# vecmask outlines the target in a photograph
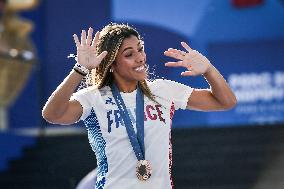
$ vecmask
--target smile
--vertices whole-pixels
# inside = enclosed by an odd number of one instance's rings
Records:
[[[146,70],[146,66],[144,64],[134,69],[136,72],[142,72]]]

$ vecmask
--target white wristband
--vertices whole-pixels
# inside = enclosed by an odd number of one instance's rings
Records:
[[[86,67],[81,65],[78,63],[77,62],[74,66],[74,70],[75,69],[81,72],[86,75],[90,72],[89,71]]]

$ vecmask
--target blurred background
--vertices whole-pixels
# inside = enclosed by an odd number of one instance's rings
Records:
[[[167,48],[181,48],[180,41],[186,41],[193,48],[204,54],[226,79],[238,98],[238,104],[234,109],[224,112],[215,112],[177,111],[174,118],[172,135],[173,147],[173,177],[176,188],[221,189],[282,189],[284,185],[284,38],[284,0],[180,0],[176,1],[158,0],[154,1],[122,0],[87,0],[83,1],[71,0],[50,1],[44,0],[0,0],[0,188],[74,188],[85,175],[96,167],[96,159],[89,146],[84,126],[81,122],[72,126],[50,125],[41,118],[41,110],[46,100],[71,70],[76,61],[66,57],[76,51],[72,35],[91,26],[97,31],[110,22],[127,23],[135,27],[144,38],[148,64],[150,65],[151,78],[166,78],[198,88],[207,88],[209,84],[201,77],[179,77],[182,70],[164,67],[164,63],[171,59],[162,55]]]

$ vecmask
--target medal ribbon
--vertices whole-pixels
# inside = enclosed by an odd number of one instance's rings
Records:
[[[127,132],[131,145],[138,160],[138,161],[143,160],[145,160],[145,155],[144,136],[144,96],[139,86],[137,86],[136,101],[136,120],[137,136],[135,133],[134,128],[124,102],[118,89],[114,82],[113,84],[112,82],[111,88],[115,101],[117,105],[122,118],[127,131]]]

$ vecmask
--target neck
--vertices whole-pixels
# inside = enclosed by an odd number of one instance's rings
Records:
[[[125,82],[119,81],[115,81],[116,84],[119,90],[120,91],[126,93],[130,93],[134,91],[137,87],[138,83],[138,81],[134,81],[130,82],[131,81]]]

